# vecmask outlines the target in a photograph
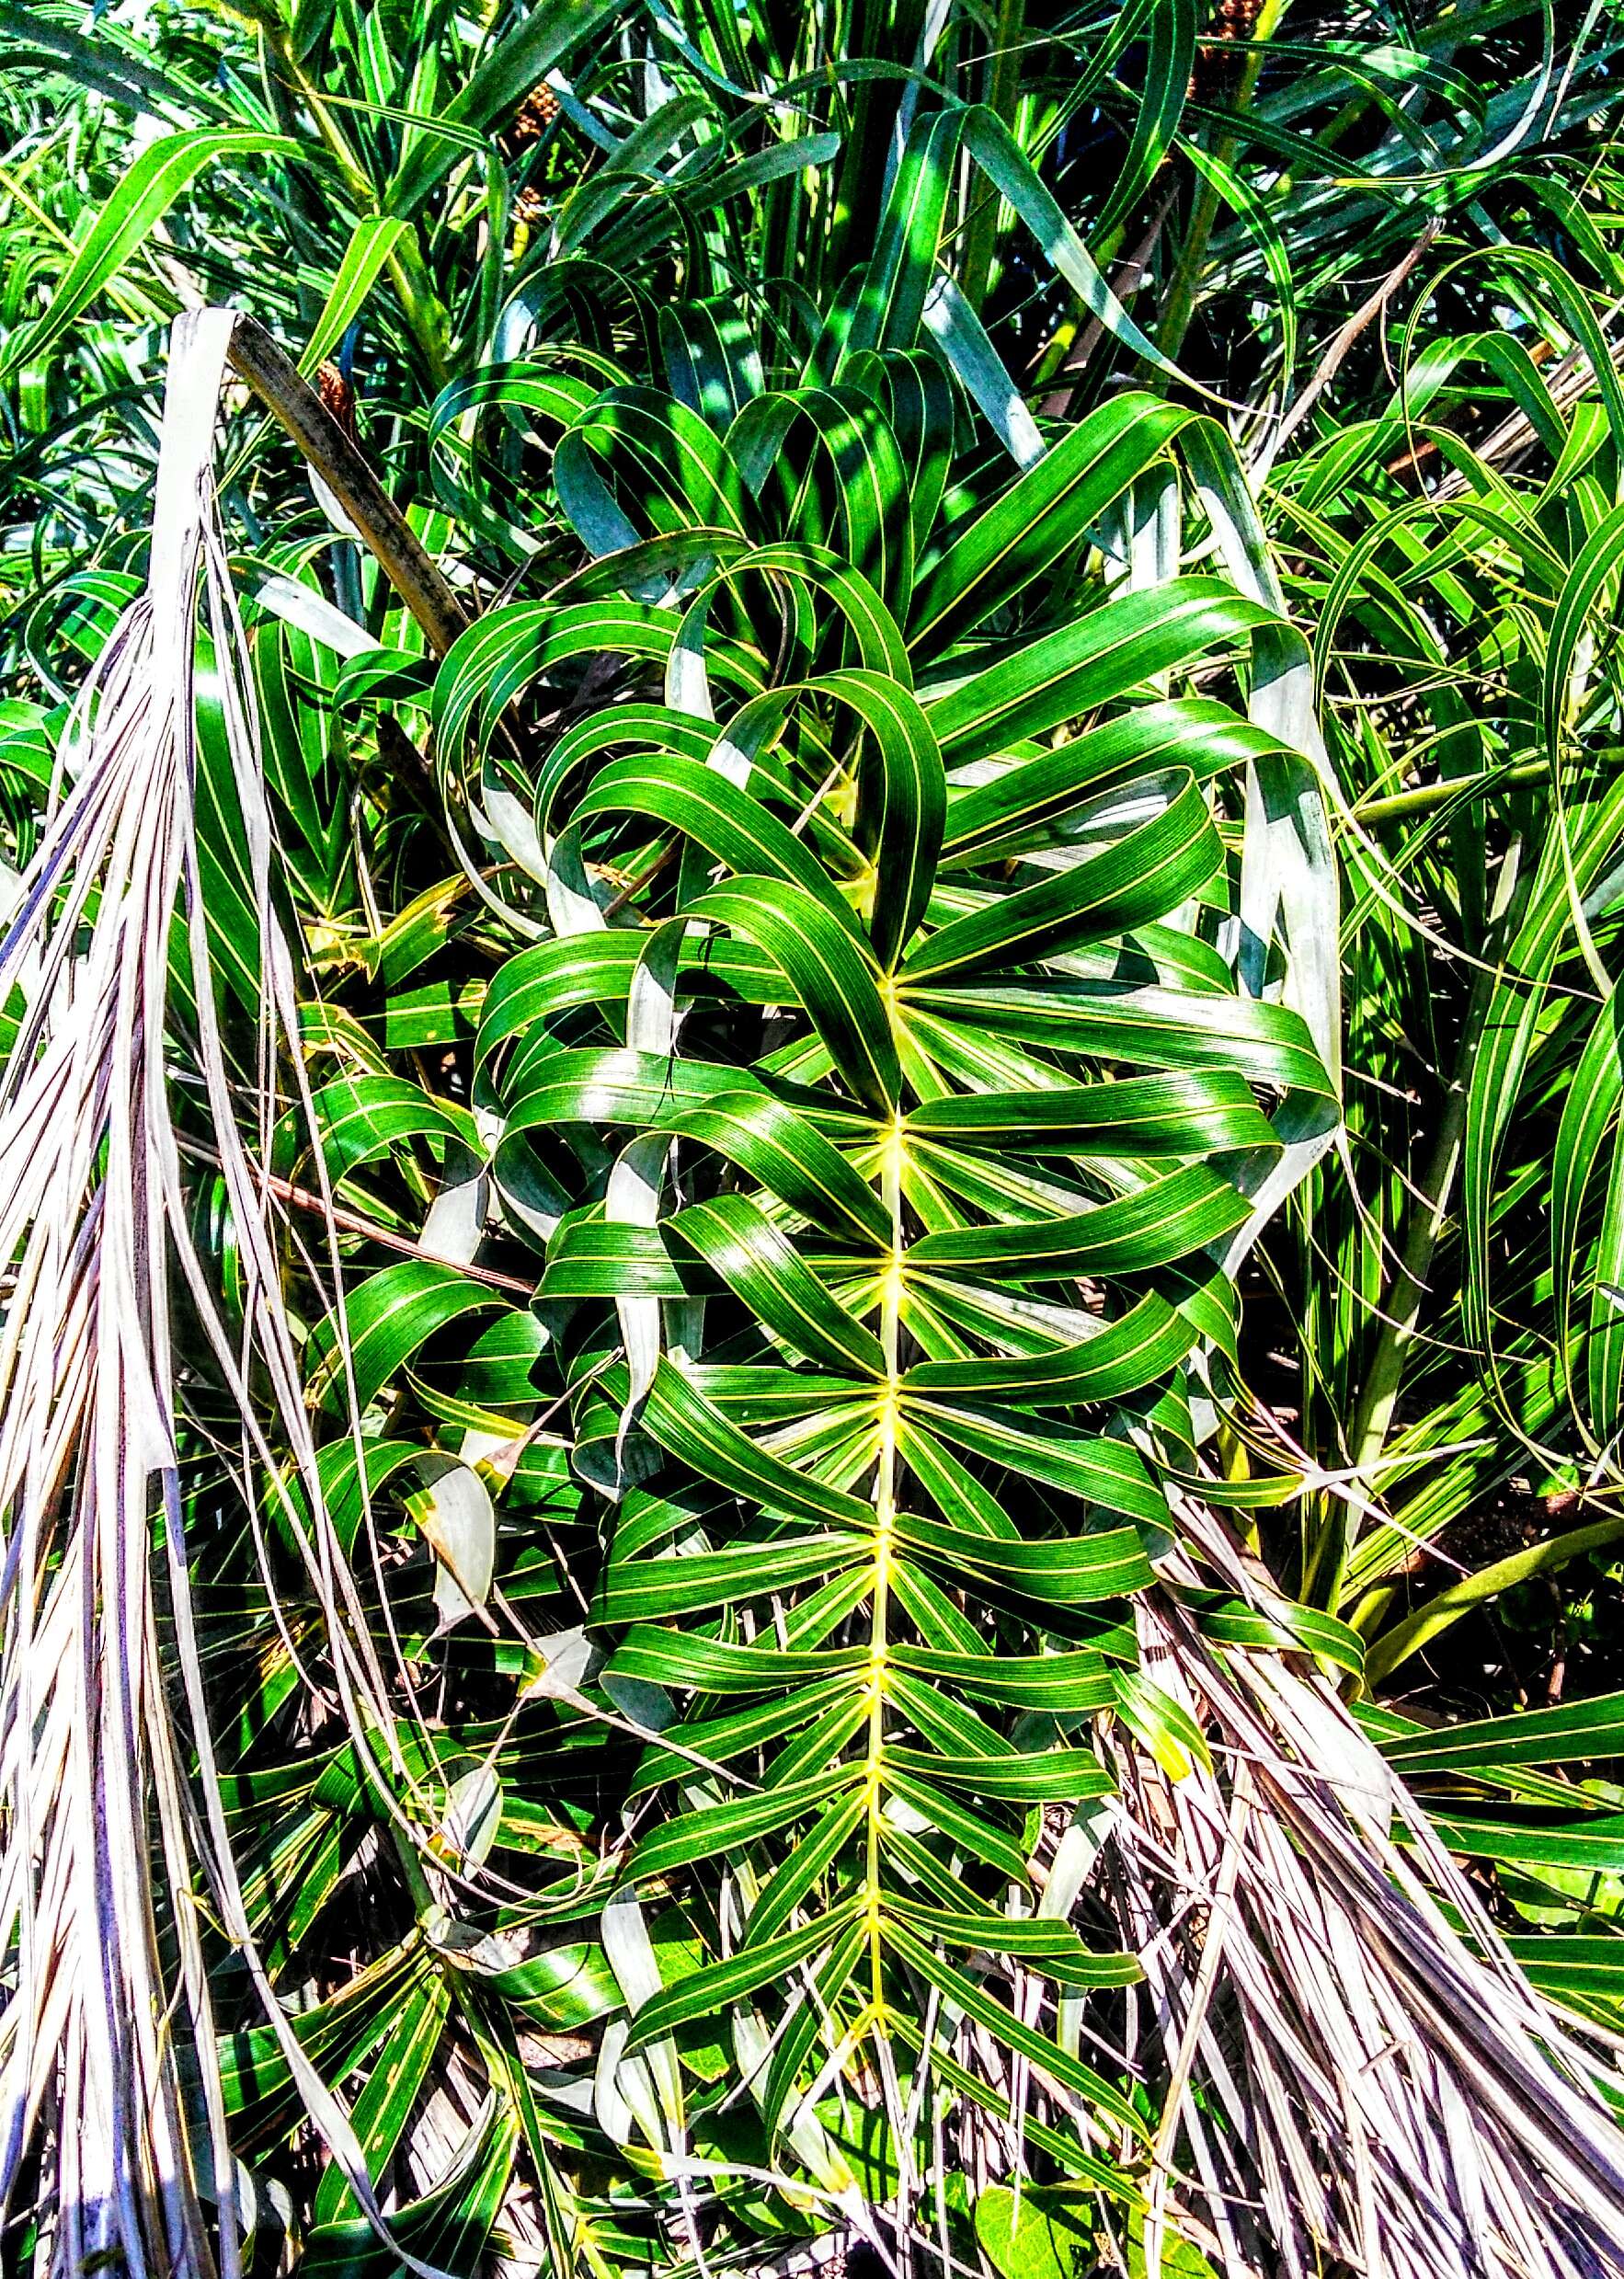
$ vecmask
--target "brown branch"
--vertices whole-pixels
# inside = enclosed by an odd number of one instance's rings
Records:
[[[1307,385],[1283,417],[1272,443],[1271,457],[1276,455],[1327,387],[1359,337],[1384,310],[1394,294],[1401,289],[1441,230],[1441,220],[1435,216],[1427,223],[1416,243],[1389,272],[1373,293],[1355,310],[1334,336]]]
[[[444,1259],[417,1242],[337,1204],[330,1206],[319,1194],[276,1175],[261,1171],[257,1174],[263,1185],[280,1201],[327,1219],[340,1231],[359,1235],[400,1254],[446,1265],[492,1288],[503,1289],[528,1300],[535,1296],[537,1285],[495,1269],[463,1261]],[[218,1168],[222,1161],[217,1151],[205,1143],[183,1136],[177,1142],[183,1154]]]
[[[1440,456],[1442,446],[1437,437],[1426,437],[1401,451],[1387,463],[1386,472],[1395,476],[1420,479],[1424,466]],[[1537,367],[1549,361],[1554,351],[1550,340],[1540,340],[1529,350],[1530,360]],[[1563,373],[1574,361],[1570,357],[1552,373],[1553,382],[1560,382]],[[1509,428],[1520,422],[1526,429],[1527,423],[1519,414],[1504,425]],[[1498,429],[1485,441],[1486,450],[1504,430]]]
[[[1146,273],[1176,199],[1178,184],[1171,182],[1138,242],[1114,268],[1108,288],[1124,307],[1144,283]],[[1046,418],[1069,418],[1076,389],[1104,330],[1098,317],[1090,317],[1057,376],[1068,384],[1053,389],[1039,407]]]
[[[1544,339],[1529,349],[1530,361],[1537,365],[1551,364],[1548,384],[1552,402],[1560,415],[1573,409],[1596,378],[1588,354],[1583,347],[1573,348],[1553,362],[1553,344]],[[1505,469],[1540,441],[1527,415],[1515,410],[1473,446],[1477,457],[1485,464]],[[1390,475],[1420,479],[1424,464],[1439,456],[1443,446],[1438,439],[1430,437],[1401,452],[1387,464]],[[1458,466],[1445,475],[1431,497],[1439,502],[1462,496],[1470,487],[1467,475]],[[1615,369],[1624,363],[1624,340],[1607,344]],[[1615,302],[1603,321],[1607,324],[1617,315],[1621,303]]]
[[[378,479],[360,450],[265,329],[251,316],[241,315],[234,328],[227,358],[239,378],[250,388],[326,483],[422,630],[434,655],[442,657],[469,623],[461,602]]]

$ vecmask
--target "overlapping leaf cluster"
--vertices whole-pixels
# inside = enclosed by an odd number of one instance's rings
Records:
[[[239,292],[283,334],[373,454],[474,622],[442,659],[255,411],[234,404],[220,443],[315,1097],[263,1141],[340,1579],[299,1560],[301,1488],[241,1496],[233,1397],[194,1339],[183,1469],[199,1631],[247,1921],[307,2056],[343,2090],[408,2251],[471,2271],[486,2243],[566,2268],[746,2261],[830,2225],[1012,2270],[1036,2209],[1055,2253],[1157,2250],[1181,2014],[1141,1987],[1108,1851],[1124,1752],[1152,1769],[1128,1802],[1171,1842],[1210,1709],[1142,1647],[1182,1623],[1218,1658],[1307,1647],[1346,1679],[1399,1669],[1462,1608],[1607,1540],[1607,1510],[1439,1598],[1414,1551],[1513,1472],[1610,1491],[1618,1402],[1614,685],[1604,627],[1618,569],[1618,392],[1608,351],[1610,30],[1516,7],[1324,29],[1266,10],[1252,49],[1195,9],[536,7],[482,19],[341,1],[237,19],[7,7],[7,642],[19,673],[0,752],[18,867],[31,851],[65,693],[138,588],[153,358],[175,306]],[[1390,1758],[1447,1804],[1444,1833],[1536,1921],[1616,1855],[1616,1793],[1561,1773],[1617,1746],[1607,1701],[1435,1735],[1372,1710]],[[343,2176],[312,2151],[285,2055],[226,1944],[210,1951],[231,2125],[255,2182],[255,2250],[389,2267]],[[1336,945],[1306,654],[1287,619],[1253,487],[1316,647],[1350,879],[1352,1136],[1264,1260],[1285,1303],[1240,1313],[1236,1265],[1336,1123]],[[217,681],[201,681],[200,864],[229,1051],[252,1098],[260,930]],[[176,984],[175,1111],[197,1220],[229,1322],[251,1288]],[[1617,1938],[1582,1907],[1517,1953],[1553,1993],[1611,2021]],[[1189,1494],[1226,1507],[1300,1604],[1256,1593],[1184,1529]],[[388,1672],[387,1713],[358,1735],[332,1671],[336,1607]],[[1287,1432],[1240,1389],[1285,1351],[1304,1371]],[[1407,291],[1413,254],[1439,279],[1407,342],[1371,290]],[[1172,2205],[1218,2256],[1234,2240],[1180,2182]],[[1528,425],[1502,446],[1497,391]]]
[[[1297,1014],[1241,998],[1200,932],[1162,923],[1223,877],[1225,852],[1201,784],[1280,748],[1210,697],[1125,704],[1141,685],[1245,639],[1264,613],[1213,578],[1110,596],[1080,578],[1081,542],[1183,421],[1149,398],[1124,396],[941,529],[954,406],[944,382],[905,349],[858,365],[890,402],[852,382],[751,395],[721,436],[681,399],[613,390],[584,409],[556,452],[590,438],[651,562],[670,521],[695,569],[680,608],[623,605],[623,655],[663,662],[667,700],[599,706],[554,742],[535,796],[537,842],[556,933],[501,968],[486,996],[475,1053],[505,1134],[493,1174],[557,1192],[538,1303],[568,1357],[575,1457],[620,1497],[598,1612],[619,1633],[610,1675],[674,1690],[685,1707],[635,1787],[679,1786],[687,1807],[636,1846],[634,1876],[729,1859],[745,1930],[737,1953],[650,2005],[638,2041],[825,1957],[761,2092],[770,2124],[843,2005],[875,2032],[918,2039],[903,1964],[1049,2067],[1069,2071],[921,1936],[1047,1964],[1069,1984],[1111,1979],[1125,1958],[1091,1960],[1067,1928],[1007,1916],[1001,1885],[1024,1880],[1021,1806],[1099,1793],[1104,1779],[1078,1721],[1104,1707],[1157,1724],[1117,1600],[1146,1583],[1169,1513],[1143,1450],[1193,1439],[1180,1365],[1198,1344],[1233,1347],[1232,1293],[1207,1254],[1249,1210],[1229,1172],[1280,1147],[1255,1095],[1326,1094],[1325,1076]],[[434,693],[441,725],[565,652],[580,614],[600,656],[619,613],[566,599],[491,613],[445,660]],[[841,467],[831,553],[817,484],[825,452]],[[738,469],[762,432],[781,439],[754,492]],[[1070,2087],[1104,2093],[1074,2058]]]

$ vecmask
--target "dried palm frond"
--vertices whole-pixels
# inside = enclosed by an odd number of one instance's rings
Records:
[[[1136,1746],[1120,1748],[1121,1804],[1112,1862],[1130,1941],[1143,1961],[1155,2028],[1170,2056],[1153,2193],[1177,2187],[1206,2210],[1216,2258],[1231,2273],[1319,2273],[1327,2256],[1390,2279],[1558,2279],[1624,2270],[1624,2138],[1608,2106],[1620,2089],[1616,2065],[1553,2010],[1513,1961],[1474,1888],[1327,1679],[1305,1656],[1215,1652],[1175,1600],[1147,1596],[1138,1616],[1145,1671],[1207,1727],[1214,1760],[1174,1780]],[[1182,1515],[1216,1574],[1264,1609],[1270,1594],[1202,1513]]]
[[[198,1912],[205,1905],[256,1978],[310,2111],[375,2216],[362,2159],[343,2115],[302,2053],[253,1953],[216,1787],[192,1620],[177,1459],[177,1357],[171,1346],[171,1274],[177,1263],[242,1415],[242,1484],[264,1496],[293,1466],[314,1526],[289,1517],[326,1612],[333,1677],[360,1734],[383,1692],[325,1514],[292,1334],[281,1306],[266,1187],[239,1133],[238,1084],[223,1042],[199,871],[194,671],[200,576],[262,943],[260,1036],[246,1090],[260,1140],[270,1129],[279,1047],[295,1026],[292,969],[271,908],[269,830],[244,657],[208,464],[233,314],[183,316],[173,339],[147,586],[119,623],[76,703],[60,756],[56,798],[0,946],[0,985],[14,1034],[0,1083],[0,1246],[8,1272],[0,1359],[0,2210],[35,2197],[54,2273],[116,2253],[131,2275],[234,2273],[250,2211],[236,2205]],[[171,969],[183,975],[196,1014],[185,1059],[205,1097],[244,1264],[242,1340],[227,1335],[192,1243],[170,1096],[177,1025],[170,1009]],[[248,1388],[250,1367],[269,1389],[273,1450]]]

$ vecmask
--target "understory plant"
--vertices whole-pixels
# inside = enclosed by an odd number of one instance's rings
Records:
[[[1389,1682],[1492,1598],[1610,1542],[1619,1397],[1615,668],[1621,397],[1609,348],[1611,29],[1522,10],[1330,28],[1186,7],[494,10],[258,6],[241,23],[0,7],[14,53],[6,566],[17,696],[0,714],[11,879],[4,975],[0,1941],[0,2256],[32,2270],[761,2270],[867,2251],[891,2270],[1576,2273],[1624,2269],[1614,1696],[1447,1723],[1460,1687],[1405,1703]],[[1525,1472],[1563,1523],[1474,1575],[1454,1527]],[[126,172],[92,215],[73,201],[105,145]]]

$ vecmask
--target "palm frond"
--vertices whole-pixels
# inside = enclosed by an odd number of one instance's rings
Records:
[[[1115,1855],[1157,2032],[1178,2055],[1158,2137],[1157,2193],[1171,2176],[1194,2193],[1230,2269],[1315,2270],[1324,2255],[1397,2274],[1616,2270],[1624,2226],[1624,2134],[1617,2124],[1611,2048],[1592,2044],[1533,1989],[1469,1878],[1325,1677],[1282,1655],[1217,1655],[1185,1609],[1145,1601],[1139,1625],[1146,1669],[1212,1735],[1213,1758],[1175,1780],[1142,1751],[1118,1751],[1124,1796]],[[1186,1512],[1196,1540],[1227,1584],[1267,1619],[1275,1594],[1238,1560],[1215,1524]]]
[[[263,1181],[239,1137],[240,1084],[222,1045],[197,846],[197,608],[202,577],[214,666],[252,863],[263,956],[257,1122],[269,1131],[280,1045],[296,1026],[290,965],[270,896],[269,823],[241,633],[216,516],[211,469],[215,413],[233,315],[181,319],[174,338],[147,581],[86,680],[59,755],[62,784],[0,949],[13,1039],[0,1092],[0,1222],[11,1267],[0,1423],[0,1502],[6,1511],[4,1928],[17,1961],[4,2010],[4,2207],[38,2193],[56,2270],[117,2252],[134,2273],[235,2271],[245,2221],[229,2144],[198,1907],[213,1911],[261,1990],[314,2117],[369,2203],[365,2161],[269,1991],[243,1907],[219,1794],[191,1605],[177,1426],[188,1366],[173,1345],[176,1265],[239,1406],[242,1472],[253,1502],[279,1496],[285,1466],[318,1482]],[[179,1072],[205,1088],[245,1265],[241,1337],[229,1334],[196,1253],[169,1095]],[[329,1530],[306,1547],[331,1613],[335,1659],[359,1735],[383,1688],[353,1634]],[[250,1368],[264,1370],[280,1445],[269,1446],[246,1383]],[[187,1054],[177,1069],[177,978],[185,991]]]

